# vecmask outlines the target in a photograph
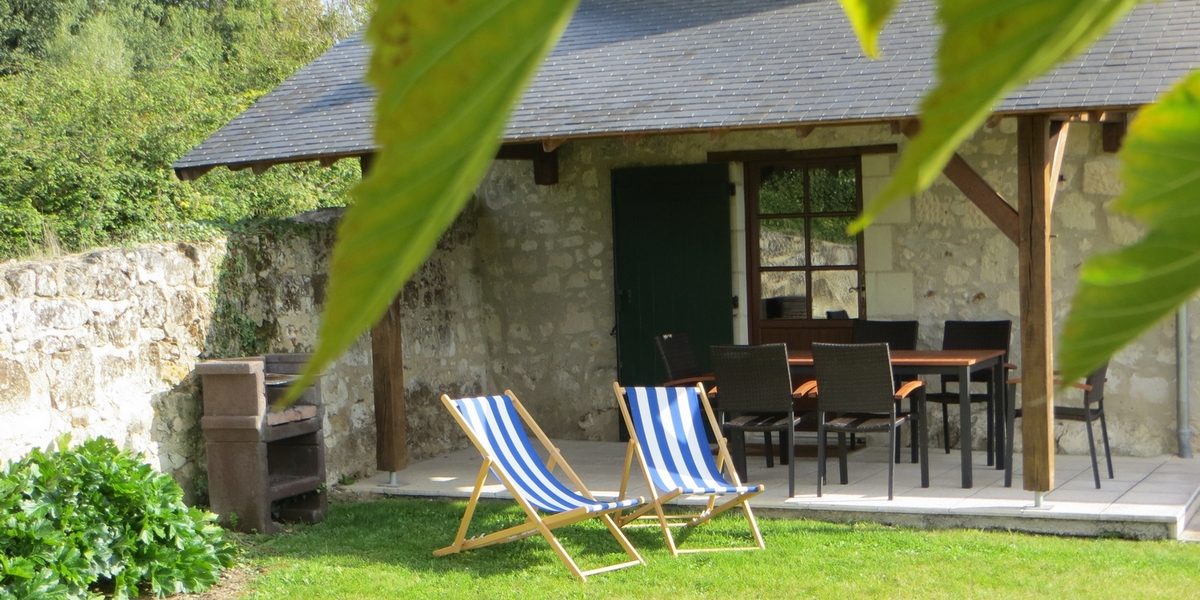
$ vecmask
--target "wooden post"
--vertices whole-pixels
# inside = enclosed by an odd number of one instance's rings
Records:
[[[398,296],[371,331],[372,347],[372,372],[376,426],[377,470],[394,473],[407,467],[407,427],[406,400],[404,395],[401,308]],[[364,155],[360,160],[363,176],[367,175],[371,167],[373,155]]]
[[[1050,188],[1049,176],[1053,168],[1047,148],[1050,136],[1050,120],[1044,115],[1018,117],[1018,212],[1020,224],[1019,248],[1021,368],[1024,489],[1036,492],[1047,492],[1054,488],[1053,393],[1053,337],[1051,305]]]
[[[407,467],[407,426],[406,403],[404,394],[402,342],[401,333],[401,308],[398,296],[372,330],[372,367],[377,442],[377,468],[381,471],[395,472]]]

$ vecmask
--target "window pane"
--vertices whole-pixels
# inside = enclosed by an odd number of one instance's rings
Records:
[[[804,211],[804,193],[803,170],[783,169],[763,169],[759,192],[759,214],[795,213]]]
[[[762,317],[768,319],[778,319],[782,318],[799,319],[807,318],[807,310],[806,303],[807,289],[804,271],[794,272],[764,272],[760,274],[762,305]]]
[[[760,266],[802,266],[806,264],[804,222],[802,218],[794,219],[760,219],[759,243],[760,261]]]
[[[856,210],[857,196],[856,170],[848,167],[838,168],[817,167],[809,171],[811,180],[813,212],[847,212]]]
[[[811,227],[813,239],[811,256],[813,266],[852,265],[857,264],[857,238],[846,233],[846,228],[851,221],[853,217],[828,217],[826,218],[812,218]]]
[[[812,276],[813,283],[812,290],[814,315],[822,318],[826,315],[826,311],[846,310],[850,318],[858,318],[858,275],[856,270],[842,270],[838,271],[813,271]]]

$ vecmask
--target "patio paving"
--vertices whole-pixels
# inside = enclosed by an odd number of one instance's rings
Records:
[[[880,447],[867,447],[850,453],[848,485],[837,484],[837,459],[829,460],[830,481],[820,499],[815,494],[816,460],[799,456],[796,465],[796,496],[787,499],[787,466],[766,467],[763,456],[748,457],[749,480],[766,484],[766,491],[752,502],[759,515],[839,521],[868,521],[915,527],[963,527],[1088,536],[1115,536],[1141,538],[1196,539],[1195,533],[1186,531],[1186,525],[1200,507],[1200,460],[1174,457],[1114,457],[1115,480],[1104,477],[1101,457],[1102,489],[1095,490],[1088,456],[1056,456],[1056,489],[1045,495],[1042,507],[1035,507],[1033,493],[1021,489],[1019,454],[1012,488],[1003,487],[1003,471],[985,465],[983,451],[974,452],[974,488],[959,488],[959,454],[930,449],[930,488],[920,488],[918,466],[906,461],[896,466],[894,501],[886,500],[886,456]],[[479,466],[479,454],[473,447],[418,461],[396,474],[394,486],[385,472],[348,486],[351,491],[389,495],[468,498]],[[566,459],[597,496],[616,496],[626,448],[624,443],[555,440]],[[508,497],[498,481],[485,489],[484,497]],[[630,493],[644,496],[646,490],[639,473],[635,473]],[[699,499],[682,498],[678,503],[698,503]]]

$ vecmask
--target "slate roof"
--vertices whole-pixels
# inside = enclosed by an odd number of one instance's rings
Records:
[[[937,32],[932,1],[904,1],[881,38],[882,60],[865,59],[837,2],[826,0],[583,0],[569,27],[511,117],[503,140],[514,142],[630,134],[876,121],[915,116],[919,98],[932,83]],[[174,164],[183,177],[216,165],[231,166],[360,155],[372,152],[373,91],[362,81],[370,49],[358,35],[334,46]],[[1084,55],[1013,94],[999,106],[997,113],[1136,107],[1150,102],[1180,76],[1200,66],[1200,1],[1178,0],[1143,4]]]

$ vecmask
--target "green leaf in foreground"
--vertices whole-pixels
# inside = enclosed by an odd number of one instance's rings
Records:
[[[408,278],[420,266],[478,184],[495,155],[508,115],[528,82],[565,27],[578,0],[543,0],[536,2],[512,0],[380,0],[366,35],[374,47],[368,77],[378,90],[376,105],[376,141],[379,147],[368,175],[354,191],[354,204],[341,222],[334,251],[319,344],[301,380],[292,389],[290,399],[379,319]]]
[[[1057,63],[1076,54],[1104,33],[1136,4],[1137,0],[939,0],[939,14],[944,30],[938,53],[938,85],[921,101],[921,132],[909,143],[893,176],[886,187],[850,226],[852,232],[861,231],[892,202],[919,193],[930,186],[960,144],[982,125],[994,106],[1011,91],[1046,72]]]
[[[1148,226],[1148,232],[1140,242],[1111,254],[1094,256],[1082,267],[1080,284],[1064,327],[1059,362],[1065,380],[1070,381],[1087,374],[1116,351],[1193,296],[1200,287],[1200,71],[1194,71],[1157,102],[1141,111],[1130,127],[1120,154],[1125,192],[1113,205],[1113,210],[1133,216]]]
[[[878,37],[899,0],[839,0],[844,12],[849,20],[859,40],[864,53],[869,57],[874,58],[879,57],[878,44]]]

